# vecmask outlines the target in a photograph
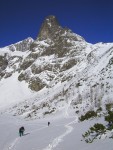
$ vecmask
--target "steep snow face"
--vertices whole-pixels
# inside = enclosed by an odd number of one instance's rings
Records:
[[[24,82],[19,82],[17,78],[19,76],[17,75],[19,74],[15,73],[9,78],[1,80],[0,85],[0,93],[1,97],[0,104],[0,109],[9,108],[9,106],[11,107],[12,105],[17,104],[20,102],[25,100],[31,97],[32,95],[33,97],[33,94],[28,88],[26,83]]]
[[[0,86],[0,95],[2,95],[0,102],[5,107],[5,99],[7,100],[6,105],[15,104],[13,108],[12,107],[7,111],[17,115],[21,115],[28,118],[37,118],[44,117],[50,114],[56,114],[60,112],[66,116],[78,114],[79,115],[83,113],[88,110],[95,109],[99,108],[100,106],[104,107],[105,104],[112,102],[113,88],[113,43],[102,43],[92,44],[88,43],[80,36],[74,33],[70,29],[62,28],[57,22],[55,17],[49,16],[45,21],[42,27],[36,40],[34,41],[30,38],[7,47],[0,49]],[[18,96],[13,96],[13,90],[10,89],[14,89],[14,93]],[[5,98],[5,93],[10,96]],[[46,33],[46,37],[44,37],[45,31]],[[11,101],[8,101],[8,97],[9,97]],[[22,92],[20,89],[22,85]],[[25,86],[25,92],[23,91]],[[21,103],[17,102],[21,101]]]

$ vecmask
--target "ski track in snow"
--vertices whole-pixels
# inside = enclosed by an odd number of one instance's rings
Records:
[[[19,137],[17,137],[8,147],[3,150],[12,150],[18,141],[19,139]]]
[[[77,118],[74,117],[74,120],[63,126],[66,128],[66,131],[62,134],[54,139],[53,139],[52,143],[51,143],[45,148],[42,150],[52,150],[56,147],[57,147],[58,144],[63,141],[63,138],[72,132],[73,128],[71,125],[77,122]],[[13,142],[9,144],[10,145],[6,147],[2,150],[14,150],[15,146],[16,145],[20,138],[21,137],[16,137],[14,141]],[[44,126],[38,129],[30,131],[32,132],[42,130],[45,128],[47,128],[47,126]]]
[[[70,108],[70,103],[72,102],[68,102],[67,107],[66,106],[64,113],[65,111],[64,116],[67,118],[74,118],[74,120],[63,126],[66,128],[66,131],[62,134],[54,139],[53,139],[52,143],[51,143],[45,148],[42,150],[52,150],[56,147],[57,147],[58,144],[63,141],[63,138],[68,135],[68,134],[72,132],[73,128],[71,125],[77,122],[78,118],[76,117],[71,116],[73,117],[69,117],[68,110],[69,106]],[[15,146],[19,140],[19,137],[17,137],[8,147],[8,148],[3,149],[5,150],[13,150]],[[30,131],[32,132],[35,132],[43,129],[48,127],[49,126],[44,126],[38,129]]]
[[[69,123],[64,126],[66,129],[65,133],[62,134],[54,139],[51,144],[50,144],[45,148],[42,150],[52,150],[61,142],[62,142],[64,137],[68,135],[68,134],[72,132],[73,128],[71,125],[72,125],[72,124],[77,122],[77,119],[73,119],[75,120]]]
[[[16,145],[19,140],[20,137],[17,137],[8,147],[3,150],[13,150],[14,146]],[[44,126],[44,127],[34,130],[30,131],[33,132],[35,132],[41,130],[45,128],[47,128],[47,126]]]
[[[66,128],[66,131],[62,134],[54,139],[51,144],[50,144],[45,148],[42,150],[52,150],[61,142],[62,142],[64,137],[68,135],[68,134],[72,132],[73,128],[74,127],[70,126],[78,121],[78,118],[77,117],[73,117],[75,119],[73,121],[63,126]],[[64,112],[64,117],[69,118],[73,118],[71,117],[69,117],[68,110],[70,106],[71,102],[70,100],[67,104],[67,107],[65,107]]]

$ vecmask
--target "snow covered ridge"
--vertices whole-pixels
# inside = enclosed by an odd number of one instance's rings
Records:
[[[62,28],[59,24],[55,19],[55,17],[51,17],[46,19],[42,26],[38,36],[36,40],[29,38],[25,40],[1,49],[0,50],[0,93],[1,97],[0,102],[0,109],[8,108],[11,107],[7,111],[15,115],[20,115],[28,119],[31,118],[39,118],[47,116],[51,114],[53,115],[60,112],[66,116],[70,115],[80,115],[89,110],[98,109],[100,106],[104,108],[105,104],[113,102],[112,96],[113,98],[113,43],[102,43],[92,44],[88,43],[80,36],[74,33],[70,30],[66,28]],[[51,18],[51,21],[47,20]]]

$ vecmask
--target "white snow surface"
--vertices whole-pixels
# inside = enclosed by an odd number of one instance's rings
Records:
[[[0,115],[0,131],[1,135],[0,146],[0,150],[51,150],[76,150],[74,149],[81,150],[107,150],[105,149],[112,150],[113,148],[113,140],[106,136],[101,139],[98,139],[94,141],[95,142],[89,144],[84,141],[82,137],[82,134],[90,127],[96,122],[97,123],[103,122],[103,120],[98,118],[80,123],[77,122],[77,118],[75,117],[68,117],[58,116],[55,118],[50,117],[45,119],[36,120],[32,121],[26,121],[22,119],[17,117],[13,117],[5,114],[6,115]],[[24,136],[20,137],[19,136],[18,131],[21,126],[24,126],[25,128]],[[49,120],[50,122],[50,126],[46,125]]]
[[[14,73],[11,77],[6,79],[2,79],[0,83],[0,98],[1,96],[0,105],[0,109],[7,109],[5,108],[12,106],[10,105],[16,104],[27,99],[27,98],[31,98],[29,97],[34,95],[34,93],[30,91],[30,90],[25,82],[19,82],[17,78],[17,74],[19,73]]]

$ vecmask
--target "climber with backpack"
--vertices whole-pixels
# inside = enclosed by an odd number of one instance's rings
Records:
[[[24,135],[25,128],[23,126],[19,128],[19,135],[20,137]]]

